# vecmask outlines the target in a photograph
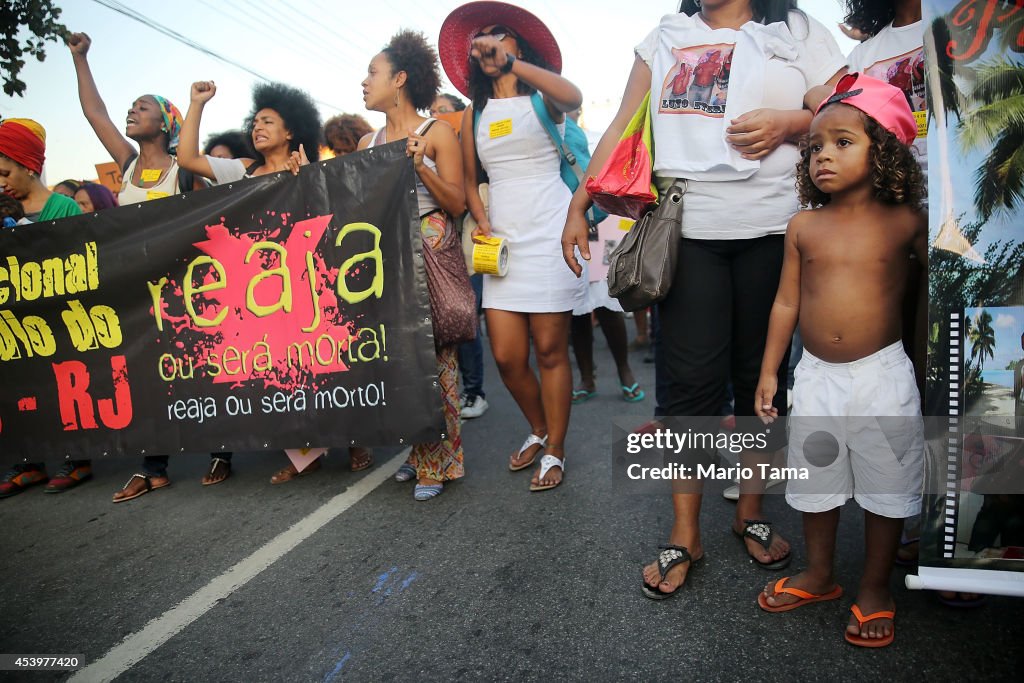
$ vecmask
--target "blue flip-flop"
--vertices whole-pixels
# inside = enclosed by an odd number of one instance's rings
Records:
[[[596,396],[597,392],[596,391],[590,391],[583,389],[577,389],[572,391],[572,405],[578,405],[586,402]]]
[[[441,494],[443,490],[443,484],[426,485],[416,484],[414,491],[414,499],[418,501],[424,501],[429,500]]]
[[[645,396],[645,392],[639,388],[639,383],[637,381],[632,385],[627,387],[626,385],[621,385],[621,389],[623,393],[623,400],[630,402],[638,402],[644,400]]]
[[[416,468],[407,462],[400,466],[400,467],[396,472],[393,479],[398,482],[406,482],[415,478],[417,474]]]

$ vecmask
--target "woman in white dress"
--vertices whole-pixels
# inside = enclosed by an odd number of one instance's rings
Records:
[[[499,2],[474,2],[452,11],[442,26],[440,41],[441,60],[452,83],[474,101],[463,120],[462,137],[467,203],[478,225],[473,237],[493,236],[507,239],[511,263],[506,277],[484,276],[483,300],[491,348],[503,380],[532,429],[522,448],[510,456],[509,468],[514,471],[529,468],[539,456],[541,461],[530,484],[533,491],[550,489],[560,485],[564,470],[564,441],[569,419],[572,382],[568,345],[571,311],[584,301],[584,285],[566,271],[560,257],[560,235],[571,194],[560,175],[560,155],[538,117],[547,116],[563,133],[565,113],[581,106],[581,91],[560,75],[561,54],[552,35],[540,20],[518,7]],[[478,196],[478,160],[490,183],[490,208],[486,212]],[[531,337],[540,374],[539,381],[529,362]],[[540,93],[543,103],[536,111],[532,94]]]

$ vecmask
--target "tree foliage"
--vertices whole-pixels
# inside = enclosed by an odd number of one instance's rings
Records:
[[[33,56],[40,62],[46,60],[45,43],[50,40],[61,41],[67,33],[66,26],[57,22],[62,10],[53,4],[52,0],[3,0],[0,4],[0,72],[3,78],[3,92],[9,96],[22,96],[27,85],[17,77],[25,63],[24,56]],[[29,35],[23,39],[18,36],[24,34],[23,29],[26,29]]]

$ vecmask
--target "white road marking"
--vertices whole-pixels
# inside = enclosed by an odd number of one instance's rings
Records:
[[[130,635],[100,658],[75,673],[67,680],[76,683],[112,681],[202,616],[222,600],[243,586],[319,530],[365,497],[381,484],[391,478],[396,470],[408,457],[409,449],[405,449],[386,463],[372,470],[355,484],[336,496],[252,553],[164,614],[150,621],[139,631]]]

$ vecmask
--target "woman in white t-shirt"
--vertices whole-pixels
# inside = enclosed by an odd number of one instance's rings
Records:
[[[868,38],[850,52],[847,59],[850,72],[862,73],[897,87],[903,91],[918,122],[919,133],[912,146],[923,171],[927,172],[926,108],[923,41],[925,28],[920,0],[897,0],[891,3],[865,2],[861,0],[846,0],[847,15],[844,21],[860,29]]]
[[[314,101],[307,93],[281,83],[261,83],[254,86],[252,111],[245,121],[244,132],[250,137],[254,158],[223,158],[199,153],[199,130],[204,107],[216,94],[216,86],[211,80],[192,83],[190,106],[182,128],[179,161],[182,167],[219,185],[286,170],[297,175],[299,167],[319,160],[320,117]],[[317,471],[321,466],[321,459],[317,458],[300,471],[292,461],[270,477],[271,484],[285,483],[300,475]],[[354,446],[349,448],[351,471],[361,471],[372,466],[372,452],[368,449]]]
[[[680,428],[716,432],[730,381],[736,395],[735,410],[741,431],[766,438],[766,452],[745,451],[740,457],[744,467],[766,462],[783,444],[752,417],[768,320],[778,284],[787,222],[798,209],[794,170],[799,154],[795,141],[808,130],[812,114],[801,106],[808,88],[838,79],[846,63],[834,39],[821,24],[795,9],[796,3],[777,0],[683,0],[679,13],[665,16],[638,47],[619,111],[595,151],[589,173],[602,166],[646,93],[650,89],[655,172],[662,193],[674,178],[686,178],[681,246],[672,289],[659,306],[660,332],[656,347],[659,410],[664,416],[702,418]],[[643,572],[642,592],[658,600],[676,593],[693,563],[703,556],[699,527],[701,484],[697,480],[677,482],[673,496],[675,519],[667,547]],[[789,545],[762,519],[761,508],[763,481],[744,481],[732,528],[757,564],[768,569],[780,569],[789,562]],[[583,188],[574,195],[562,239],[564,260],[577,275],[583,270],[571,252],[576,246],[589,259],[584,213],[591,203]],[[696,84],[683,95],[676,78],[685,63]],[[782,415],[786,409],[784,392],[777,406]]]

